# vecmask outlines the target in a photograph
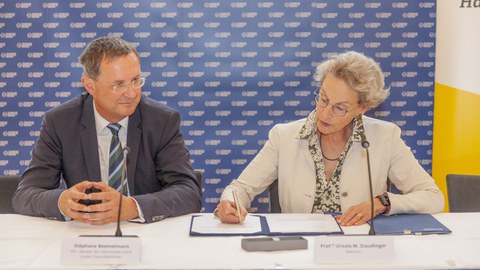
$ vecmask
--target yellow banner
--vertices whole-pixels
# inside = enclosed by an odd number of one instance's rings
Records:
[[[480,23],[480,8],[475,7],[475,1],[461,0],[437,0],[436,78],[435,88],[432,175],[444,193],[447,199],[446,184],[446,174],[480,174],[480,41],[480,32],[477,27]]]

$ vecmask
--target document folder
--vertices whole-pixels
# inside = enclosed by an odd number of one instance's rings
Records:
[[[258,215],[247,215],[248,220],[244,221],[246,229],[244,230],[241,229],[242,224],[222,224],[220,220],[218,219],[213,220],[213,217],[209,219],[209,215],[194,215],[191,220],[189,236],[266,236],[309,236],[318,235],[339,234],[343,234],[343,231],[335,220],[335,228],[326,230],[320,228],[306,231],[296,230],[293,226],[287,230],[283,231],[275,231],[271,229],[268,223],[268,219],[264,216]],[[251,227],[247,228],[252,220],[259,225],[253,229]]]
[[[447,234],[452,232],[450,230],[430,214],[397,214],[399,215],[383,216],[377,216],[374,220],[375,233],[379,235],[399,235],[403,234],[408,235],[412,234],[416,235],[433,234]]]

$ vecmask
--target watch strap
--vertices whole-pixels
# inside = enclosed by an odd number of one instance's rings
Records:
[[[382,194],[377,196],[377,197],[385,208],[385,209],[382,214],[388,214],[390,212],[391,206],[390,200],[387,192],[385,192]]]

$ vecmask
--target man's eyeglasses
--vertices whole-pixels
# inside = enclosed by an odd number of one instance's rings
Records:
[[[140,78],[133,79],[131,82],[127,82],[119,84],[113,85],[109,85],[110,88],[115,92],[123,92],[127,90],[130,86],[134,89],[137,89],[141,87],[145,84],[146,79],[144,77],[140,77]]]
[[[358,104],[353,107],[349,109],[345,105],[339,104],[338,103],[334,104],[330,103],[327,97],[322,95],[317,92],[317,93],[314,94],[316,104],[321,108],[325,108],[330,104],[332,109],[333,113],[338,116],[343,117],[352,109],[359,105]]]

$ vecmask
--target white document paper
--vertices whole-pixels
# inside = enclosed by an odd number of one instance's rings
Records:
[[[270,215],[266,216],[267,222],[271,233],[338,233],[342,232],[340,227],[332,215],[324,214],[278,214],[274,215]]]
[[[194,217],[191,229],[192,232],[206,234],[250,234],[260,232],[262,231],[261,224],[259,216],[251,215],[247,215],[246,219],[242,223],[232,224],[227,224],[223,223],[217,218],[213,215],[208,215],[198,216]]]

